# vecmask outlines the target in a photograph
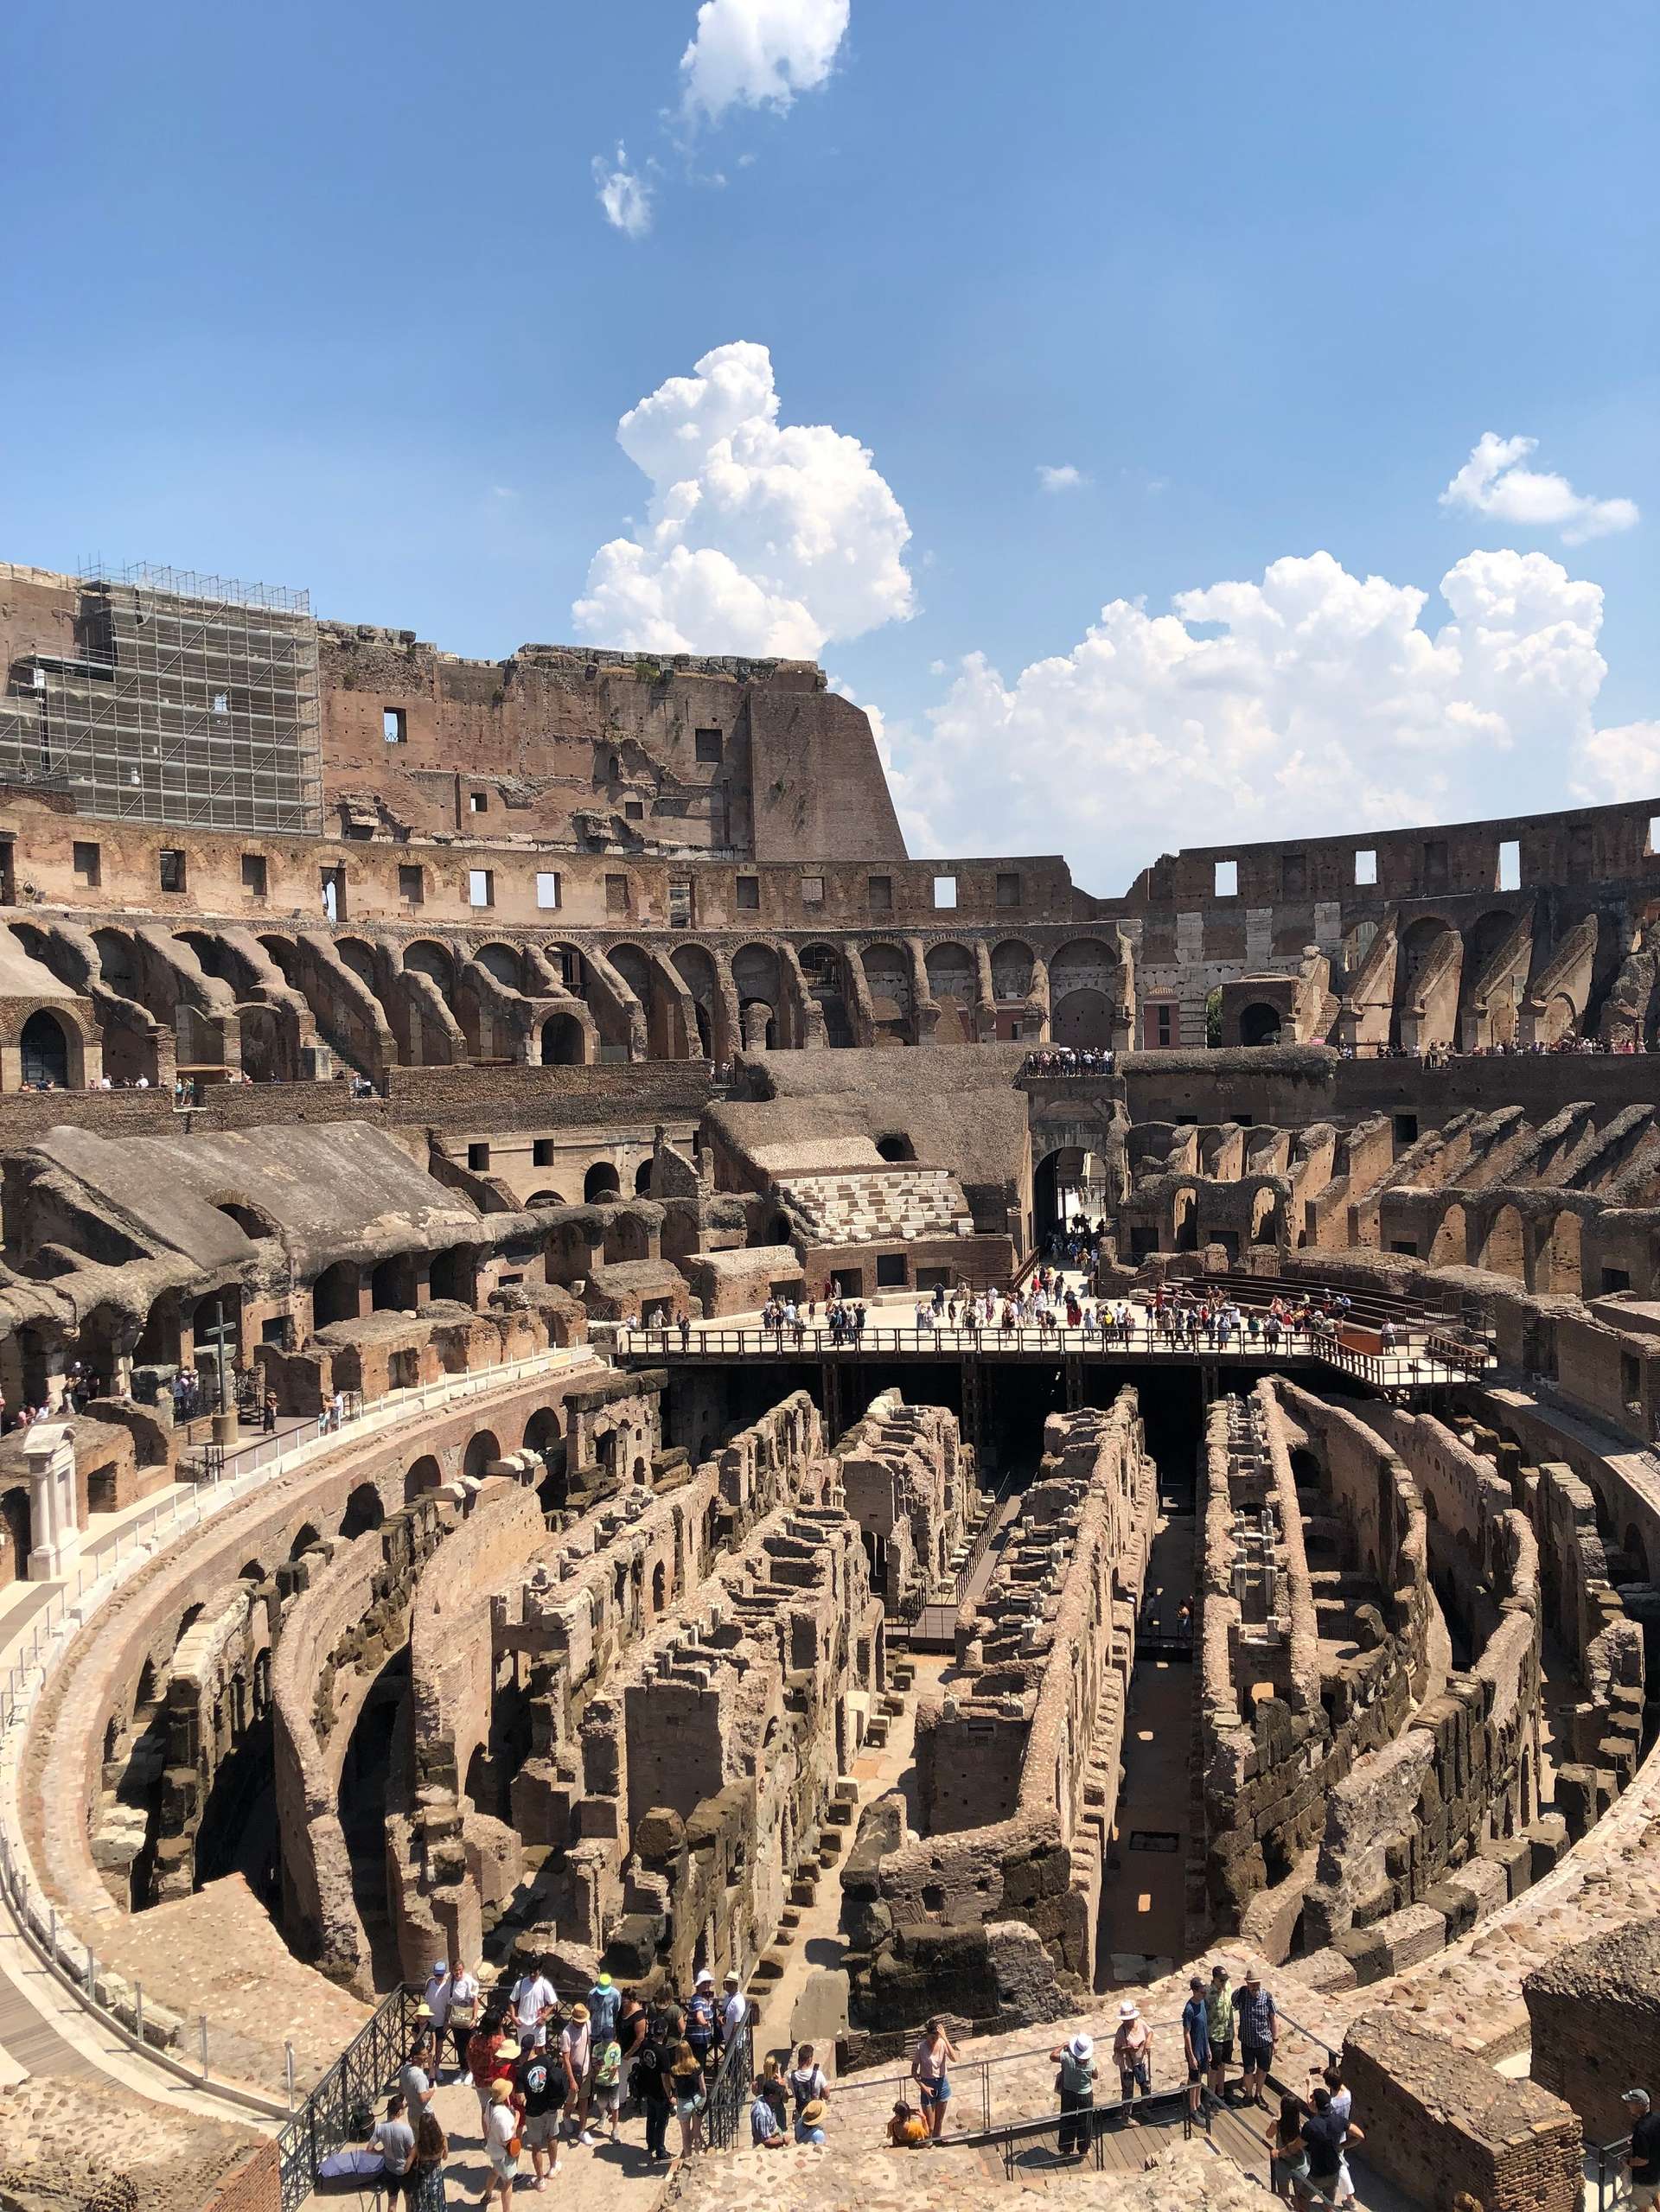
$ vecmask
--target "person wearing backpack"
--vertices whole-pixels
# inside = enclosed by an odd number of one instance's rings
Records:
[[[1094,2109],[1096,2073],[1091,2037],[1082,2032],[1050,2053],[1051,2061],[1059,2066],[1057,2083],[1062,2115],[1057,2141],[1057,2155],[1063,2159],[1083,2160],[1089,2154],[1093,2123],[1089,2116]]]

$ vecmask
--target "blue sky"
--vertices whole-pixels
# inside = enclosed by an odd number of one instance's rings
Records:
[[[812,652],[883,721],[907,826],[918,850],[1067,850],[1081,881],[1104,891],[1178,842],[1538,807],[1660,790],[1660,647],[1653,618],[1660,471],[1653,131],[1660,35],[1649,6],[1099,5],[882,0],[726,0],[551,5],[131,9],[23,3],[0,30],[10,103],[0,554],[47,566],[144,558],[309,588],[321,613],[411,626],[451,650],[496,656],[530,639]],[[725,458],[692,444],[698,516],[651,526],[652,485],[615,437],[619,417],[712,353],[736,367],[741,517],[710,526]],[[1473,504],[1440,499],[1483,435],[1530,439]],[[622,146],[648,204],[635,236],[609,221],[596,194]],[[667,450],[682,452],[702,398],[678,386],[655,411]],[[812,561],[779,548],[782,525],[817,533]],[[784,61],[769,79],[743,60],[752,36]]]

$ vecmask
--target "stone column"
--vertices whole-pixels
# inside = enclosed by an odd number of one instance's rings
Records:
[[[32,1542],[28,1571],[30,1580],[43,1581],[67,1576],[79,1557],[81,1537],[77,1518],[74,1454],[70,1429],[63,1423],[37,1422],[25,1433],[23,1450],[29,1476]]]

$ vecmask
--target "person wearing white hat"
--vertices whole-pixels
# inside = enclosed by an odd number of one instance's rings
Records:
[[[1120,2075],[1121,2100],[1127,2107],[1137,2094],[1145,2099],[1151,2092],[1151,2030],[1134,2000],[1126,1999],[1120,2003],[1113,2051]]]
[[[1050,2060],[1060,2067],[1057,2082],[1062,2114],[1057,2139],[1057,2155],[1063,2160],[1081,2161],[1088,2157],[1094,2127],[1093,2113],[1096,2073],[1092,2039],[1081,2032],[1050,2052]]]
[[[693,1993],[684,2007],[684,2035],[707,2079],[712,2080],[714,2057],[717,2045],[717,2008],[712,1971],[706,1967],[696,1973]]]

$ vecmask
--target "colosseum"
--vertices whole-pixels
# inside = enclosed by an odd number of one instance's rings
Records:
[[[507,2008],[509,2042],[598,2026],[625,1989],[620,2134],[578,2049],[556,2190],[578,2207],[986,2207],[1038,2186],[1079,2205],[1268,2207],[1267,2125],[1341,2071],[1361,2204],[1560,2212],[1621,2193],[1634,2088],[1660,2096],[1660,802],[1156,856],[1118,896],[1082,889],[1058,855],[910,857],[865,717],[812,665],[527,645],[502,662],[457,659],[410,633],[313,618],[306,596],[152,568],[71,577],[0,564],[0,2137],[5,2203],[273,2212],[384,2187],[366,2139],[401,2076],[443,2120],[452,2196],[489,2186],[466,2032]],[[785,2097],[782,2146],[762,2141],[754,2083],[810,2043],[824,2075],[822,2145]],[[648,2157],[649,2068],[695,2043],[666,2159]],[[896,2104],[925,2105],[942,2159],[888,2138]],[[912,2067],[930,2021],[950,2039],[948,2101]],[[1090,2038],[1094,2104],[1057,2055]]]

